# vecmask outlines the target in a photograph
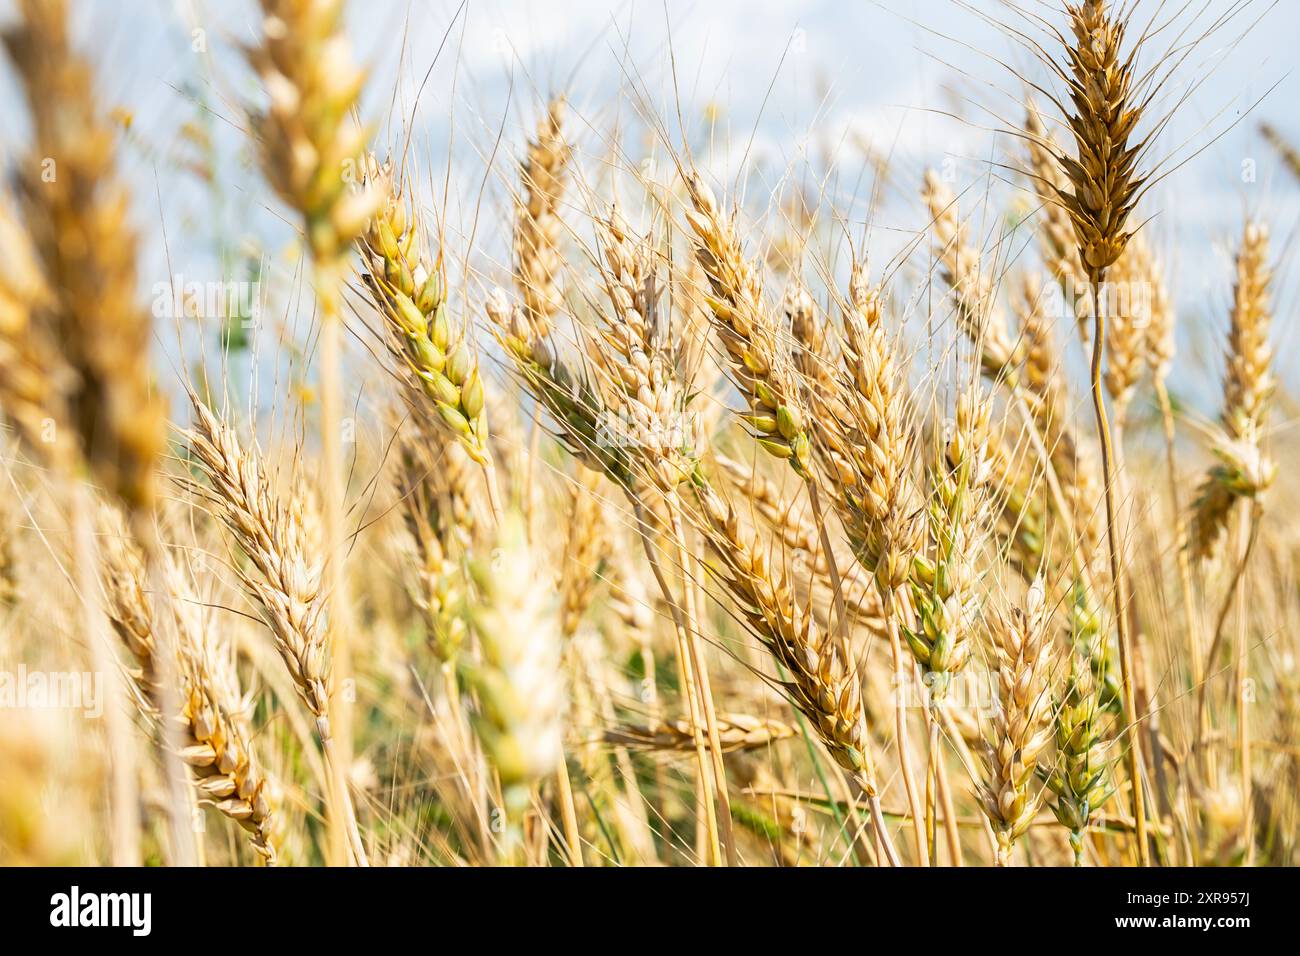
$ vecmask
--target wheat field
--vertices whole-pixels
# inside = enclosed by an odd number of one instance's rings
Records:
[[[181,90],[168,142],[114,98],[139,60],[103,52],[86,30],[105,9],[75,0],[15,0],[2,23],[18,126],[0,157],[0,864],[122,866],[1283,866],[1296,863],[1300,762],[1300,530],[1286,343],[1300,157],[1254,87],[1223,111],[1202,97],[1201,77],[1270,24],[1268,2],[1150,3],[1139,0],[959,3],[912,34],[939,51],[963,45],[949,13],[992,29],[1003,46],[950,69],[967,102],[902,107],[959,129],[961,146],[928,154],[811,123],[812,137],[751,158],[762,119],[691,96],[691,12],[666,8],[648,19],[652,53],[636,55],[618,4],[586,56],[607,61],[616,82],[589,88],[563,64],[509,67],[510,104],[497,111],[470,78],[472,3],[439,11],[435,39],[405,4],[375,14],[392,27],[378,50],[358,50],[345,0],[256,0],[236,30],[177,27],[186,45],[220,48],[199,88]],[[1210,236],[1177,184],[1244,128],[1262,143],[1227,231]],[[223,253],[180,279],[170,257],[208,241]],[[289,237],[287,249],[245,248],[267,219]],[[873,89],[833,82],[823,94],[872,106]],[[192,200],[225,212],[200,224],[173,211]]]

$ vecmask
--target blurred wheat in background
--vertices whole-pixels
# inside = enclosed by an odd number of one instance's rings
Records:
[[[647,17],[596,3],[550,48],[536,20],[391,4],[366,23],[341,0],[261,0],[213,21],[198,2],[155,12],[162,42],[188,52],[183,83],[155,76],[142,54],[98,42],[104,7],[70,0],[19,0],[1,9],[8,62],[0,218],[0,864],[914,866],[1290,865],[1295,862],[1300,761],[1300,550],[1290,444],[1294,373],[1285,363],[1300,166],[1260,66],[1234,87],[1233,61],[1290,13],[1261,2],[950,3],[951,17],[916,23],[916,5],[882,3],[850,15],[916,44],[916,103],[889,103],[861,76],[819,64],[808,29],[793,26],[730,104],[694,28],[715,22],[673,3]],[[785,70],[815,77],[812,116],[787,114]],[[170,106],[139,123],[129,95],[143,81]]]

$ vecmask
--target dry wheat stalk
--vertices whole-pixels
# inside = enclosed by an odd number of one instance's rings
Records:
[[[970,244],[966,225],[960,216],[956,197],[934,170],[927,170],[922,195],[929,209],[934,237],[934,250],[945,282],[952,289],[957,306],[957,324],[978,350],[982,371],[993,381],[1013,381],[1021,358],[1020,347],[1008,329],[1005,316],[997,306],[994,278],[982,264],[979,251]]]
[[[191,454],[213,488],[207,499],[253,567],[251,571],[242,563],[235,567],[243,588],[258,607],[297,692],[314,719],[330,776],[331,813],[357,865],[368,865],[343,771],[331,719],[334,645],[328,632],[319,553],[319,535],[315,533],[315,515],[303,492],[290,495],[287,499],[275,493],[259,453],[242,447],[233,430],[191,392],[190,399],[195,411],[195,427],[185,433]]]
[[[893,346],[883,326],[882,290],[871,287],[864,266],[854,263],[849,289],[850,310],[844,316],[839,383],[834,400],[814,405],[815,452],[832,493],[831,499],[857,561],[874,579],[879,590],[898,692],[909,685],[910,669],[901,649],[900,622],[908,612],[907,586],[924,535],[923,502],[912,472],[912,436],[908,421],[905,378],[894,358]],[[929,860],[920,795],[908,752],[907,708],[895,705],[895,737],[909,805],[917,862]]]
[[[546,323],[531,319],[526,309],[511,305],[499,290],[488,299],[488,312],[523,382],[560,425],[561,438],[573,455],[590,469],[604,474],[622,489],[635,509],[645,551],[660,589],[672,612],[693,721],[716,736],[707,668],[694,619],[695,601],[679,601],[661,570],[653,538],[663,534],[675,548],[680,569],[687,573],[687,548],[678,516],[677,486],[695,467],[691,420],[685,414],[686,399],[657,312],[658,292],[649,245],[636,240],[620,217],[613,215],[597,228],[605,252],[600,265],[613,313],[603,317],[589,340],[601,378],[593,382],[584,374],[575,374],[558,356]],[[717,827],[705,775],[708,756],[702,736],[696,749],[712,859],[720,860],[719,828],[725,841],[729,861],[734,861],[724,767],[714,746],[713,772],[721,808]]]
[[[195,425],[186,435],[192,455],[212,486],[208,500],[252,565],[252,571],[239,564],[236,569],[242,585],[256,603],[275,640],[275,646],[293,680],[296,690],[314,718],[322,741],[331,739],[328,705],[331,684],[330,661],[318,544],[309,539],[307,505],[301,495],[279,496],[272,487],[262,459],[255,450],[243,448],[233,430],[193,394]]]
[[[717,717],[719,737],[723,751],[729,753],[767,748],[778,741],[796,736],[799,731],[793,726],[771,719],[742,714],[718,713]],[[688,720],[670,720],[655,723],[648,726],[620,726],[607,729],[604,734],[605,742],[635,749],[662,752],[687,752],[694,748],[694,735]]]
[[[998,663],[998,706],[988,744],[988,778],[981,787],[981,804],[998,834],[997,864],[1007,865],[1015,841],[1027,830],[1040,805],[1044,789],[1035,782],[1040,758],[1053,738],[1052,699],[1048,682],[1052,671],[1051,632],[1047,626],[1048,606],[1041,580],[1030,587],[1024,607],[999,615],[993,629]]]
[[[1133,90],[1134,58],[1141,42],[1124,52],[1125,23],[1108,9],[1104,0],[1086,0],[1065,6],[1073,37],[1066,45],[1067,64],[1053,66],[1068,89],[1071,108],[1067,116],[1076,146],[1076,156],[1057,153],[1070,187],[1056,194],[1071,215],[1081,260],[1094,293],[1101,288],[1107,270],[1121,257],[1132,235],[1128,223],[1147,176],[1136,168],[1146,142],[1132,139],[1146,104]],[[1124,713],[1130,728],[1137,725],[1133,654],[1127,625],[1127,582],[1118,525],[1116,478],[1111,433],[1103,396],[1102,359],[1107,338],[1104,302],[1095,294],[1093,347],[1090,374],[1094,411],[1102,455],[1111,586],[1123,682]],[[1129,760],[1138,862],[1145,867],[1149,861],[1140,740],[1130,733]]]
[[[838,763],[861,777],[868,792],[875,792],[875,772],[868,745],[856,672],[847,649],[834,637],[819,630],[809,610],[797,606],[784,571],[768,562],[754,533],[744,528],[734,507],[700,478],[694,483],[700,508],[696,514],[702,533],[723,564],[719,576],[738,603],[760,640],[791,677],[784,686],[797,708],[807,716]]]
[[[526,157],[521,166],[520,178],[521,192],[516,201],[513,244],[517,287],[530,321],[536,324],[544,335],[549,333],[551,321],[563,306],[563,297],[557,281],[561,270],[560,239],[563,225],[559,212],[565,189],[565,176],[572,153],[563,136],[564,100],[556,99],[549,102],[546,114],[539,122],[535,136],[528,144]]]
[[[342,680],[351,680],[351,599],[346,568],[346,482],[342,444],[342,323],[340,303],[346,257],[384,197],[368,184],[354,190],[351,185],[364,174],[366,132],[355,120],[365,76],[351,61],[349,44],[343,31],[344,0],[262,0],[261,43],[243,48],[267,94],[267,109],[250,113],[250,125],[257,142],[264,176],[284,202],[301,216],[304,239],[314,265],[316,298],[320,308],[320,421],[325,550],[328,556],[332,664]],[[350,838],[353,860],[364,865],[365,856],[349,806],[341,768],[351,764],[351,712],[329,699],[337,744],[340,759],[332,761],[330,856],[340,862],[345,853],[344,837]]]
[[[795,706],[805,715],[836,762],[854,775],[870,801],[875,828],[892,862],[897,862],[879,809],[875,768],[869,745],[858,674],[849,647],[817,626],[809,609],[797,605],[783,570],[770,564],[754,535],[742,527],[734,507],[697,475],[694,483],[699,509],[695,513],[702,535],[723,566],[717,572],[759,640],[790,677],[781,684]]]

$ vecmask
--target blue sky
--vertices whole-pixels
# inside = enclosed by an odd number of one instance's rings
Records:
[[[961,187],[982,195],[994,160],[1009,146],[987,129],[1015,116],[1020,89],[998,60],[1040,79],[1044,71],[997,23],[1027,26],[1020,9],[1050,16],[1055,3],[939,0],[743,0],[637,3],[470,0],[464,9],[446,0],[350,2],[347,21],[357,57],[373,70],[366,113],[377,122],[412,116],[410,104],[449,27],[453,31],[429,76],[415,121],[416,148],[427,176],[441,178],[449,153],[458,194],[476,199],[494,137],[504,128],[506,150],[489,182],[487,217],[501,215],[501,179],[543,96],[563,89],[589,127],[588,159],[598,162],[604,135],[631,112],[626,90],[643,91],[661,111],[676,110],[674,88],[699,137],[705,110],[714,109],[717,173],[730,178],[746,155],[754,178],[728,181],[761,196],[773,177],[801,168],[800,156],[830,152],[843,169],[832,190],[865,200],[863,146],[893,154],[898,202],[886,203],[879,224],[902,235],[925,225],[921,205],[912,196],[925,166],[955,161]],[[135,218],[145,239],[142,281],[149,287],[172,271],[203,276],[215,270],[220,240],[237,251],[239,241],[274,253],[292,238],[262,182],[241,167],[247,152],[238,110],[257,90],[234,45],[256,36],[256,6],[247,0],[93,0],[75,4],[79,43],[97,61],[103,102],[128,108],[135,118],[124,164],[136,188]],[[1180,304],[1211,327],[1221,324],[1230,286],[1229,249],[1247,211],[1271,219],[1280,250],[1300,218],[1300,189],[1257,133],[1259,120],[1268,120],[1300,144],[1300,78],[1292,74],[1294,39],[1300,35],[1300,2],[1201,0],[1199,24],[1241,7],[1231,25],[1197,47],[1179,72],[1184,84],[1198,82],[1160,144],[1190,158],[1151,197],[1152,230],[1176,270]],[[211,132],[224,176],[221,202],[176,163],[195,152],[178,138],[184,124],[197,121]],[[0,130],[6,162],[22,151],[24,128],[11,75],[0,71]],[[1278,304],[1291,308],[1289,270],[1283,270]],[[1243,160],[1256,162],[1256,181],[1242,182]],[[1143,21],[1157,5],[1139,0],[1135,17]],[[12,15],[12,2],[0,0],[0,22]]]

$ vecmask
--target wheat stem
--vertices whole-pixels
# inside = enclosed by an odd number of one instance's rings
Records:
[[[1132,803],[1139,865],[1145,867],[1150,863],[1142,778],[1141,744],[1135,703],[1132,649],[1127,621],[1126,586],[1117,517],[1114,451],[1103,391],[1102,363],[1106,337],[1105,296],[1094,296],[1094,336],[1090,366],[1090,385],[1102,460],[1109,560],[1111,576],[1112,600],[1120,653],[1123,706],[1129,743],[1128,758],[1132,789]],[[1095,290],[1101,290],[1105,269],[1090,269],[1090,285]]]

